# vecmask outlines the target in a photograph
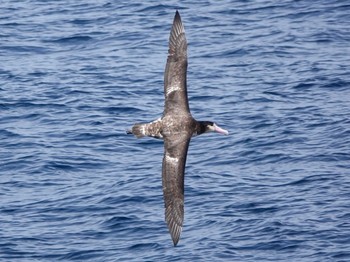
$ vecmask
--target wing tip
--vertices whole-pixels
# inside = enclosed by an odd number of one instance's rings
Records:
[[[174,246],[176,246],[179,242],[183,227],[184,215],[183,205],[183,201],[181,200],[179,201],[174,201],[173,205],[167,207],[165,213],[165,218]]]
[[[177,19],[180,19],[181,20],[180,14],[178,10],[176,10],[175,14],[175,18],[174,16],[175,20]]]
[[[182,22],[180,14],[178,10],[176,10],[174,18],[173,24],[180,24],[180,26],[184,26],[182,24]]]
[[[174,247],[176,247],[179,241],[180,237],[180,235],[176,237],[174,236],[172,236],[173,243]]]
[[[174,228],[170,228],[169,226],[169,229],[173,243],[174,247],[177,246],[178,242],[179,242],[182,230],[182,226],[175,225]]]
[[[176,11],[169,37],[169,49],[173,51],[170,53],[174,53],[177,48],[182,48],[186,51],[187,47],[187,43],[185,35],[185,30],[179,13],[177,9]]]

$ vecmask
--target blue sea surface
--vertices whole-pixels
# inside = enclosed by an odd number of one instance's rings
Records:
[[[33,1],[1,1],[0,13],[0,261],[316,261],[350,261],[350,5],[348,1],[287,1],[171,1],[161,4],[157,1]],[[149,138],[137,139],[124,133],[136,122],[153,120],[161,116],[163,109],[163,74],[167,55],[169,34],[176,8],[180,11],[189,44],[188,92],[192,114],[197,120],[212,120],[230,132],[229,136],[207,134],[192,139],[187,160],[185,187],[185,222],[179,245],[174,248],[165,223],[161,179],[163,141]]]

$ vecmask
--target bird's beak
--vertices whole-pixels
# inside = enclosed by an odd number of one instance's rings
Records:
[[[228,135],[230,133],[226,130],[221,128],[215,124],[212,126],[214,127],[214,131],[224,135]]]

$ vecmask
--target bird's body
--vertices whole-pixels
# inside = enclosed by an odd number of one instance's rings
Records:
[[[146,136],[163,139],[165,137],[169,137],[173,136],[177,134],[181,134],[185,132],[190,132],[191,136],[195,136],[201,132],[201,127],[200,122],[196,121],[189,113],[185,115],[166,115],[149,123],[141,124],[135,124],[132,129],[130,133],[132,133],[139,138]]]
[[[164,140],[164,152],[162,168],[162,176],[163,194],[165,206],[165,218],[175,247],[179,240],[182,229],[184,217],[184,174],[188,147],[192,136],[212,131],[218,132],[224,134],[229,134],[226,130],[222,129],[212,122],[206,121],[196,121],[191,115],[188,102],[186,77],[187,71],[187,43],[184,28],[178,11],[176,11],[173,24],[170,35],[168,57],[164,77],[164,90],[165,100],[164,109],[162,117],[150,123],[135,124],[127,133],[132,134],[139,138],[146,136],[162,139]]]

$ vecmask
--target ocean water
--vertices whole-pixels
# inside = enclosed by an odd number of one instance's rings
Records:
[[[31,1],[1,1],[0,13],[0,261],[350,261],[350,4],[346,1],[186,1],[168,1],[165,5],[155,1]],[[189,43],[188,91],[192,113],[197,119],[214,121],[231,132],[229,136],[210,134],[194,138],[191,142],[187,163],[185,185],[185,223],[179,245],[174,248],[164,220],[161,179],[162,141],[146,138],[139,140],[125,134],[125,130],[138,121],[150,121],[159,117],[163,109],[163,73],[166,60],[169,33],[176,8],[180,11]]]

